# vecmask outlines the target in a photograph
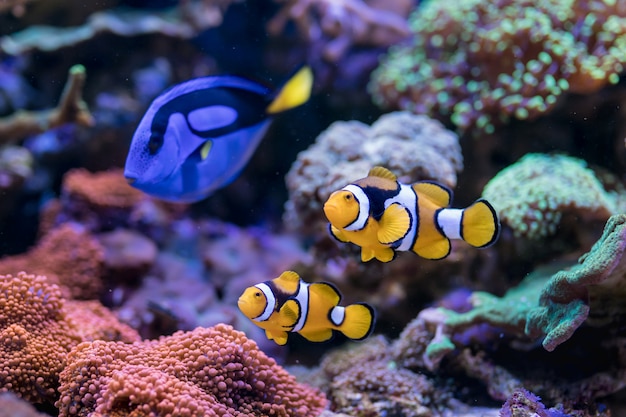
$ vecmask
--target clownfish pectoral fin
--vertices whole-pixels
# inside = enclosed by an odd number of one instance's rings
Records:
[[[270,340],[274,340],[274,342],[281,346],[286,344],[288,337],[288,333],[283,331],[271,331],[267,330],[265,331],[266,337]]]
[[[486,247],[494,243],[497,239],[499,235],[500,227],[499,221],[495,210],[487,200],[479,199],[474,203],[463,211],[463,215],[461,221],[461,236],[466,242],[475,247]]]
[[[213,142],[212,140],[207,140],[202,146],[200,150],[201,161],[204,161],[208,156],[212,148]]]
[[[283,328],[288,329],[292,329],[300,318],[300,308],[298,304],[295,300],[291,299],[286,301],[280,309],[279,312],[278,324]]]
[[[345,307],[345,314],[343,322],[339,325],[338,330],[342,332],[347,337],[354,340],[361,340],[370,335],[373,329],[375,321],[375,312],[373,308],[367,304],[363,303],[358,303]]]
[[[392,181],[397,181],[397,176],[391,172],[391,171],[384,167],[380,166],[376,166],[369,170],[368,176],[372,176],[391,180]]]
[[[333,336],[332,329],[323,329],[325,330],[307,331],[302,331],[298,333],[309,341],[314,342],[322,342],[330,340]]]
[[[267,114],[276,114],[294,108],[303,104],[309,99],[311,93],[313,82],[313,74],[310,67],[304,66],[293,75],[278,92],[266,110]]]
[[[417,193],[418,197],[426,197],[439,207],[447,207],[450,205],[453,195],[451,190],[445,186],[432,181],[421,181],[412,185],[413,190]]]
[[[408,210],[404,207],[397,203],[395,203],[386,208],[379,222],[379,228],[377,233],[377,237],[380,243],[385,244],[391,244],[400,240],[406,236],[411,227],[411,218]]]
[[[392,248],[384,248],[375,250],[368,248],[363,247],[361,251],[361,258],[362,262],[367,262],[375,258],[382,262],[388,262],[394,259],[396,254]]]
[[[342,231],[331,224],[329,224],[329,231],[331,235],[332,236],[337,240],[340,242],[345,243],[349,242],[343,231]]]

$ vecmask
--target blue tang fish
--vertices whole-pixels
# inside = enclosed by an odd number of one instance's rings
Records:
[[[272,115],[297,107],[309,100],[313,79],[311,69],[303,66],[277,93],[255,82],[233,76],[215,76],[193,79],[174,86],[156,98],[151,104],[134,133],[125,165],[124,176],[131,185],[154,197],[173,202],[194,202],[203,199],[216,190],[227,185],[236,178],[252,156],[271,123]]]

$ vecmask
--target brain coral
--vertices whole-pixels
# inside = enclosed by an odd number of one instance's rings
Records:
[[[190,332],[179,332],[155,341],[147,341],[130,344],[97,341],[78,345],[68,356],[68,365],[61,374],[60,398],[56,405],[60,410],[60,417],[73,415],[86,416],[222,416],[247,416],[270,415],[290,417],[318,415],[326,404],[326,399],[320,392],[299,383],[272,359],[259,350],[256,344],[228,325],[218,325],[211,328],[197,328]]]
[[[443,127],[440,123],[422,115],[414,115],[408,112],[395,112],[381,116],[371,127],[357,121],[335,122],[316,139],[316,143],[300,154],[287,175],[286,180],[290,198],[286,206],[287,223],[296,228],[312,230],[327,226],[321,207],[332,192],[358,179],[365,177],[370,169],[377,164],[388,168],[400,177],[408,181],[431,179],[441,182],[453,188],[457,180],[456,174],[462,170],[463,166],[461,150],[457,136]]]
[[[449,119],[463,132],[472,129],[492,133],[497,125],[511,119],[531,119],[551,111],[564,92],[584,94],[594,92],[607,85],[617,83],[626,61],[626,2],[613,0],[461,0],[461,1],[425,1],[409,20],[414,34],[412,44],[393,47],[373,76],[369,90],[378,104]]]
[[[483,197],[492,203],[499,215],[501,222],[511,228],[516,236],[524,236],[530,239],[538,239],[554,234],[564,214],[574,211],[582,220],[591,217],[606,220],[615,210],[615,199],[607,193],[598,179],[582,160],[564,155],[528,154],[499,173],[484,188]]]

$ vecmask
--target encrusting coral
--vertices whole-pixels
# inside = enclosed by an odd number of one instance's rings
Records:
[[[332,192],[360,178],[364,178],[373,166],[380,165],[389,169],[407,182],[426,179],[438,181],[452,188],[456,185],[457,175],[463,168],[463,160],[457,136],[443,127],[440,123],[427,117],[406,112],[395,112],[381,116],[371,127],[358,121],[336,122],[317,137],[315,144],[299,154],[286,177],[289,199],[286,204],[285,223],[296,230],[317,232],[325,228],[327,222],[323,215],[322,206]]]
[[[475,129],[481,132],[493,133],[496,127],[512,119],[529,120],[551,112],[565,93],[586,94],[595,92],[605,86],[617,83],[626,63],[626,3],[619,1],[593,0],[544,0],[531,2],[524,0],[465,0],[461,1],[428,1],[420,5],[409,20],[414,36],[410,44],[393,47],[373,76],[370,89],[375,101],[381,105],[408,110],[450,120],[463,132]]]
[[[131,344],[97,341],[78,345],[68,356],[68,364],[61,374],[60,398],[57,403],[61,417],[76,415],[108,416],[138,415],[213,416],[239,415],[244,416],[271,415],[289,417],[317,415],[326,406],[326,399],[321,392],[299,383],[272,359],[258,349],[256,343],[246,338],[244,334],[226,325],[218,325],[212,328],[198,328],[190,332],[179,332],[159,340],[139,342]]]
[[[93,13],[82,26],[72,27],[59,27],[36,25],[29,27],[22,31],[0,39],[0,51],[12,55],[20,55],[34,50],[53,51],[90,40],[102,33],[112,33],[119,36],[136,36],[157,33],[172,37],[188,39],[196,35],[201,31],[221,24],[224,11],[232,1],[227,0],[213,1],[188,1],[181,1],[181,6],[162,10],[135,10],[122,7],[105,10]]]
[[[60,286],[65,297],[73,299],[97,299],[103,287],[101,279],[103,268],[103,250],[96,238],[88,233],[82,226],[69,224],[65,224],[53,230],[41,239],[35,247],[23,254],[5,257],[0,260],[0,273],[16,274],[21,271],[43,275]]]
[[[527,276],[518,286],[512,288],[501,298],[485,292],[474,292],[470,298],[473,309],[461,313],[443,308],[429,308],[421,311],[417,318],[405,328],[396,346],[399,356],[407,365],[416,364],[435,370],[445,356],[456,349],[459,343],[455,336],[479,324],[489,324],[511,335],[529,340],[541,340],[544,348],[551,352],[564,342],[585,322],[591,326],[618,326],[625,310],[621,304],[626,286],[625,276],[626,260],[623,256],[626,245],[626,215],[614,215],[608,221],[603,235],[588,253],[580,258],[579,264],[540,269]],[[590,310],[594,314],[588,321]]]
[[[28,275],[22,272],[14,276],[10,275],[0,276],[0,293],[4,295],[0,300],[0,391],[11,391],[32,403],[51,403],[56,400],[59,374],[66,364],[67,355],[71,348],[84,341],[96,339],[115,340],[130,342],[139,340],[138,334],[127,326],[119,323],[109,311],[91,302],[85,305],[77,301],[67,306],[58,286],[49,282],[45,276]]]
[[[587,167],[585,162],[577,158],[564,155],[528,154],[518,161],[501,171],[485,185],[483,197],[492,203],[498,213],[501,222],[513,230],[515,237],[523,236],[534,241],[555,234],[563,217],[570,215],[576,216],[578,224],[590,219],[597,219],[604,221],[612,214],[616,212],[615,198],[607,192],[592,170]]]

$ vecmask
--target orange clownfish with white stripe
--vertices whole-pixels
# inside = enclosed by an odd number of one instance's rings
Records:
[[[395,258],[396,251],[411,251],[424,258],[431,259],[442,259],[449,255],[451,248],[451,239],[461,239],[475,247],[481,248],[489,246],[497,240],[499,234],[500,226],[496,212],[489,202],[481,198],[465,209],[448,208],[452,198],[452,193],[446,186],[430,181],[423,181],[408,185],[399,182],[394,174],[384,167],[377,166],[371,169],[367,177],[354,182],[331,194],[324,206],[324,212],[330,223],[330,233],[339,241],[353,243],[361,247],[361,260],[365,262],[375,258],[383,262],[388,262]]]
[[[372,331],[375,320],[375,314],[372,307],[364,303],[358,303],[347,306],[338,306],[342,296],[333,285],[328,283],[306,283],[294,271],[285,271],[277,278],[247,288],[238,300],[238,306],[242,313],[265,331],[267,338],[281,345],[286,344],[289,332],[294,332],[313,342],[323,342],[333,338],[333,330],[339,331],[350,339],[359,340],[366,338]]]

